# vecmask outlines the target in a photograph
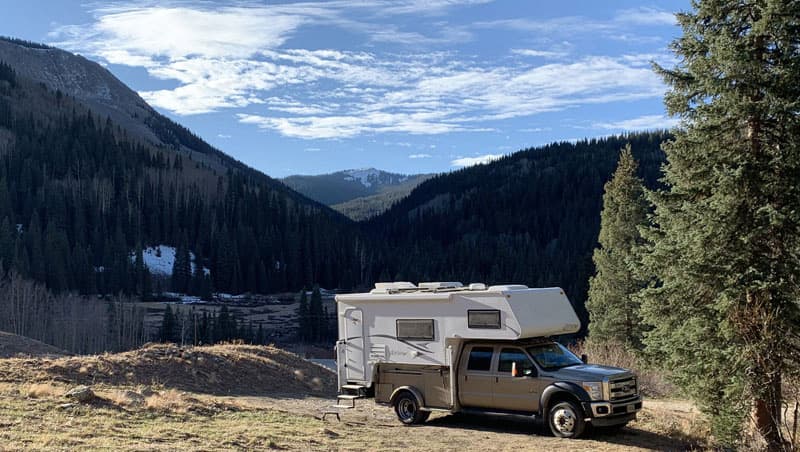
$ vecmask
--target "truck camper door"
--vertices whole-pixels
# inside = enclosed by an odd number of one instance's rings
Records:
[[[345,348],[345,359],[346,377],[348,381],[365,381],[365,365],[366,361],[363,319],[363,312],[359,309],[347,309],[344,314]]]

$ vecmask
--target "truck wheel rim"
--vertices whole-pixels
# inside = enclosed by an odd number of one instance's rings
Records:
[[[413,418],[416,410],[413,402],[407,399],[404,399],[399,402],[398,409],[400,416],[404,419],[408,419]]]
[[[552,414],[554,427],[562,434],[569,434],[573,432],[575,425],[576,417],[574,412],[568,408],[560,408]]]

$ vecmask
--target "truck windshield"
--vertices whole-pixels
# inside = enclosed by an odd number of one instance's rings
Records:
[[[529,346],[527,350],[531,357],[533,357],[539,366],[545,370],[554,370],[569,366],[583,364],[583,362],[565,347],[558,343],[545,343]]]

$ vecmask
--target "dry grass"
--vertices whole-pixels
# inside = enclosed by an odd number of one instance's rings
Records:
[[[35,383],[57,381],[66,381],[87,385],[104,384],[127,387],[160,385],[185,391],[221,395],[277,395],[281,393],[304,394],[320,396],[333,396],[336,392],[336,383],[332,372],[286,351],[271,346],[223,345],[184,348],[169,344],[150,344],[141,349],[123,353],[51,359],[9,359],[4,361],[4,368],[0,376],[0,382]]]
[[[680,429],[700,419],[686,402],[665,402],[647,405],[640,420],[618,433],[599,432],[583,440],[562,440],[545,434],[542,425],[517,419],[439,414],[434,414],[426,424],[418,427],[403,427],[395,418],[392,409],[361,400],[356,409],[343,411],[341,422],[331,419],[324,421],[319,418],[319,407],[332,402],[321,399],[299,399],[252,397],[221,397],[189,393],[167,389],[148,396],[144,405],[129,405],[125,398],[114,400],[112,395],[126,390],[108,386],[92,387],[101,398],[91,404],[60,407],[63,401],[56,398],[27,398],[22,390],[10,384],[0,384],[0,450],[190,450],[315,450],[376,451],[401,449],[411,451],[446,450],[516,451],[523,450],[607,451],[630,450],[682,450],[701,447],[701,440]]]
[[[186,375],[186,361],[218,374],[219,382],[208,383],[212,386],[227,384],[235,387],[256,381],[248,373],[256,358],[251,350],[229,345],[185,351],[168,348],[155,353],[151,347],[135,353],[54,360],[0,360],[0,367],[10,372],[0,374],[0,450],[290,450],[344,450],[348,451],[403,450],[413,451],[446,450],[516,451],[523,450],[613,451],[622,450],[679,450],[702,447],[705,434],[703,417],[686,401],[647,401],[639,419],[618,433],[599,432],[584,440],[563,440],[547,435],[542,425],[526,420],[435,413],[422,427],[403,427],[396,419],[392,409],[374,404],[371,400],[358,401],[357,408],[341,412],[341,421],[320,419],[321,408],[334,403],[328,394],[308,395],[316,377],[323,388],[333,384],[333,373],[319,374],[316,367],[302,361],[282,361],[293,355],[262,351],[257,358],[263,372],[269,375],[269,388],[245,394],[211,394],[212,391],[186,391],[186,384],[172,385],[175,375]],[[88,404],[65,403],[59,396],[68,388],[91,380],[97,399]],[[222,373],[225,365],[231,373],[244,372],[243,383]],[[162,376],[162,383],[154,385],[139,382],[155,375]],[[158,374],[146,374],[143,369],[158,369]],[[25,381],[26,377],[42,378],[39,382]],[[37,397],[27,397],[35,386]],[[165,351],[168,357],[151,358]],[[201,385],[201,378],[188,385]]]
[[[62,396],[66,392],[63,387],[50,383],[35,383],[28,386],[25,392],[28,398],[54,398]]]
[[[197,399],[190,398],[184,393],[173,389],[169,389],[152,395],[145,399],[145,407],[151,410],[166,412],[187,413],[193,405],[197,403]]]

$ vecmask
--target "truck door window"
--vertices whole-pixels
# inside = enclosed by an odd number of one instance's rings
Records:
[[[475,347],[470,350],[467,368],[468,370],[477,371],[490,371],[491,367],[493,352],[493,347]]]
[[[532,374],[534,368],[533,364],[526,354],[522,350],[513,348],[505,348],[502,349],[499,357],[498,372],[503,373],[511,373],[513,367],[513,363],[516,363],[516,368],[520,375],[528,375]]]

